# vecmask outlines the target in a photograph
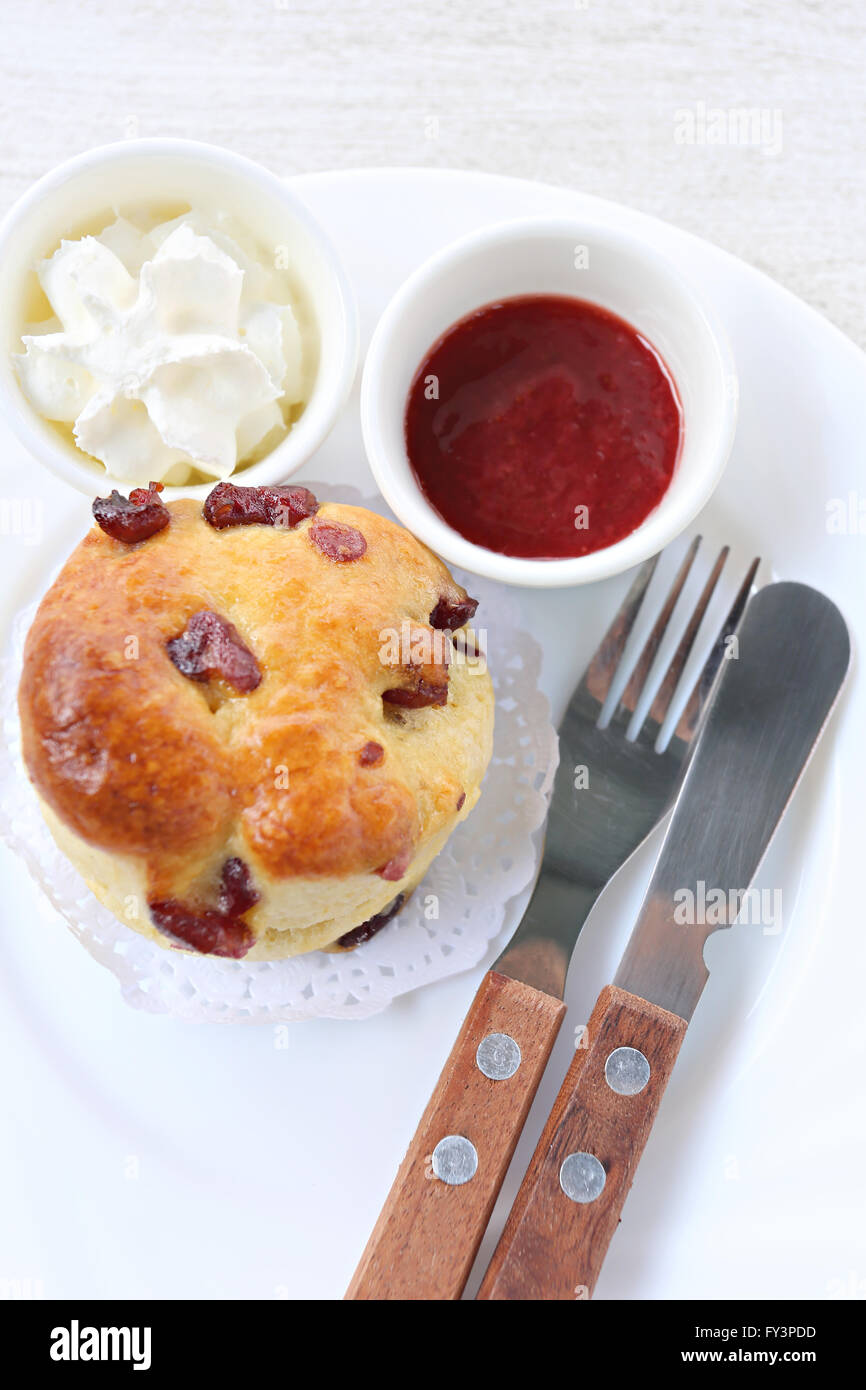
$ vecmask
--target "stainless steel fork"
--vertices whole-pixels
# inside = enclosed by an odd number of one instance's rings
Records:
[[[601,715],[659,557],[647,561],[638,572],[623,603],[572,696],[559,731],[560,759],[553,791],[541,871],[522,922],[492,969],[562,998],[567,970],[579,931],[605,886],[648,836],[671,805],[693,740],[705,714],[720,666],[745,609],[760,560],[753,560],[664,752],[656,752],[656,743],[729,552],[722,548],[691,615],[650,708],[633,741],[626,734],[702,540],[696,536],[680,566],[610,721],[602,728]]]
[[[626,735],[699,547],[697,538],[682,563],[610,721],[601,728],[603,710],[659,557],[643,565],[572,697],[560,730],[560,754],[540,875],[523,920],[505,951],[484,978],[398,1173],[346,1295],[350,1299],[459,1299],[565,1012],[563,994],[569,961],[582,925],[606,884],[648,835],[670,806],[709,701],[721,663],[748,601],[758,561],[751,566],[664,752],[656,751],[656,742],[726,559],[727,547],[718,557],[635,740]]]

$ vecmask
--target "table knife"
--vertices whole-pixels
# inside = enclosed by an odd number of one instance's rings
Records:
[[[849,634],[838,609],[824,595],[799,583],[774,583],[760,590],[746,609],[734,659],[727,662],[701,736],[691,758],[640,913],[612,985],[602,991],[588,1024],[584,1047],[577,1049],[478,1293],[481,1300],[572,1300],[590,1297],[688,1025],[709,977],[702,950],[715,929],[732,925],[748,900],[745,896],[837,699],[850,663]]]

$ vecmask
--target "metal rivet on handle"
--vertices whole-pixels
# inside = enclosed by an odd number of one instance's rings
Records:
[[[504,1033],[491,1033],[484,1038],[479,1045],[476,1054],[476,1063],[480,1071],[488,1078],[495,1081],[510,1079],[518,1071],[522,1058],[521,1049],[515,1039]]]
[[[560,1186],[567,1197],[572,1201],[583,1204],[590,1203],[597,1199],[603,1190],[606,1182],[606,1172],[600,1161],[592,1154],[585,1152],[574,1152],[567,1156],[560,1167]]]
[[[645,1088],[650,1078],[651,1071],[649,1063],[643,1053],[633,1047],[621,1047],[616,1049],[609,1055],[605,1064],[605,1078],[609,1087],[618,1094],[625,1096],[636,1095]]]
[[[473,1144],[461,1135],[448,1135],[439,1141],[432,1153],[432,1169],[435,1177],[449,1185],[461,1185],[469,1181],[475,1176],[478,1166],[478,1154]]]

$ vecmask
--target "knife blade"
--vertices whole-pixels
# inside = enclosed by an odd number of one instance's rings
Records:
[[[753,599],[738,637],[739,655],[729,679],[722,681],[674,807],[675,822],[661,849],[642,908],[613,984],[689,1020],[709,976],[702,953],[709,934],[734,923],[775,831],[807,765],[839,693],[850,664],[850,635],[838,609],[825,596],[800,583],[778,583],[767,586]],[[681,922],[691,914],[705,921]]]
[[[850,665],[850,639],[842,616],[830,599],[801,583],[767,585],[750,601],[737,638],[736,659],[727,662],[700,739],[692,754],[639,916],[613,982],[601,994],[528,1169],[478,1294],[482,1300],[573,1299],[591,1295],[684,1035],[709,976],[702,952],[708,936],[744,914],[752,881],[833,709]]]

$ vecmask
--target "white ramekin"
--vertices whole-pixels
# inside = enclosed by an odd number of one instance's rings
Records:
[[[0,227],[0,410],[17,436],[34,456],[73,486],[91,495],[106,490],[116,481],[36,413],[21,391],[11,356],[20,350],[28,281],[37,262],[54,251],[63,237],[74,238],[103,218],[107,224],[113,211],[147,203],[161,209],[187,205],[231,213],[267,246],[283,248],[305,289],[319,335],[319,362],[312,393],[300,419],[273,450],[237,477],[245,484],[275,484],[289,477],[311,456],[331,430],[350,392],[358,362],[358,325],[354,294],[333,246],[306,207],[281,179],[253,161],[216,146],[181,139],[154,139],[117,143],[93,149],[59,166],[37,182],[10,210]],[[213,483],[199,487],[166,487],[165,496],[204,496]]]
[[[366,453],[382,494],[401,521],[449,563],[504,582],[533,587],[558,587],[600,580],[625,570],[658,552],[688,525],[710,497],[725,467],[734,437],[737,412],[737,380],[732,354],[724,333],[702,297],[661,254],[631,234],[576,218],[518,220],[483,229],[443,249],[414,272],[393,297],[379,322],[366,359],[361,387],[361,417]],[[659,350],[677,385],[683,412],[682,447],[672,481],[662,500],[633,533],[611,546],[577,558],[544,560],[510,557],[474,544],[451,527],[426,500],[411,469],[405,443],[405,408],[411,381],[429,349],[451,325],[479,307],[512,296],[537,293],[566,294],[601,305],[636,327]]]

